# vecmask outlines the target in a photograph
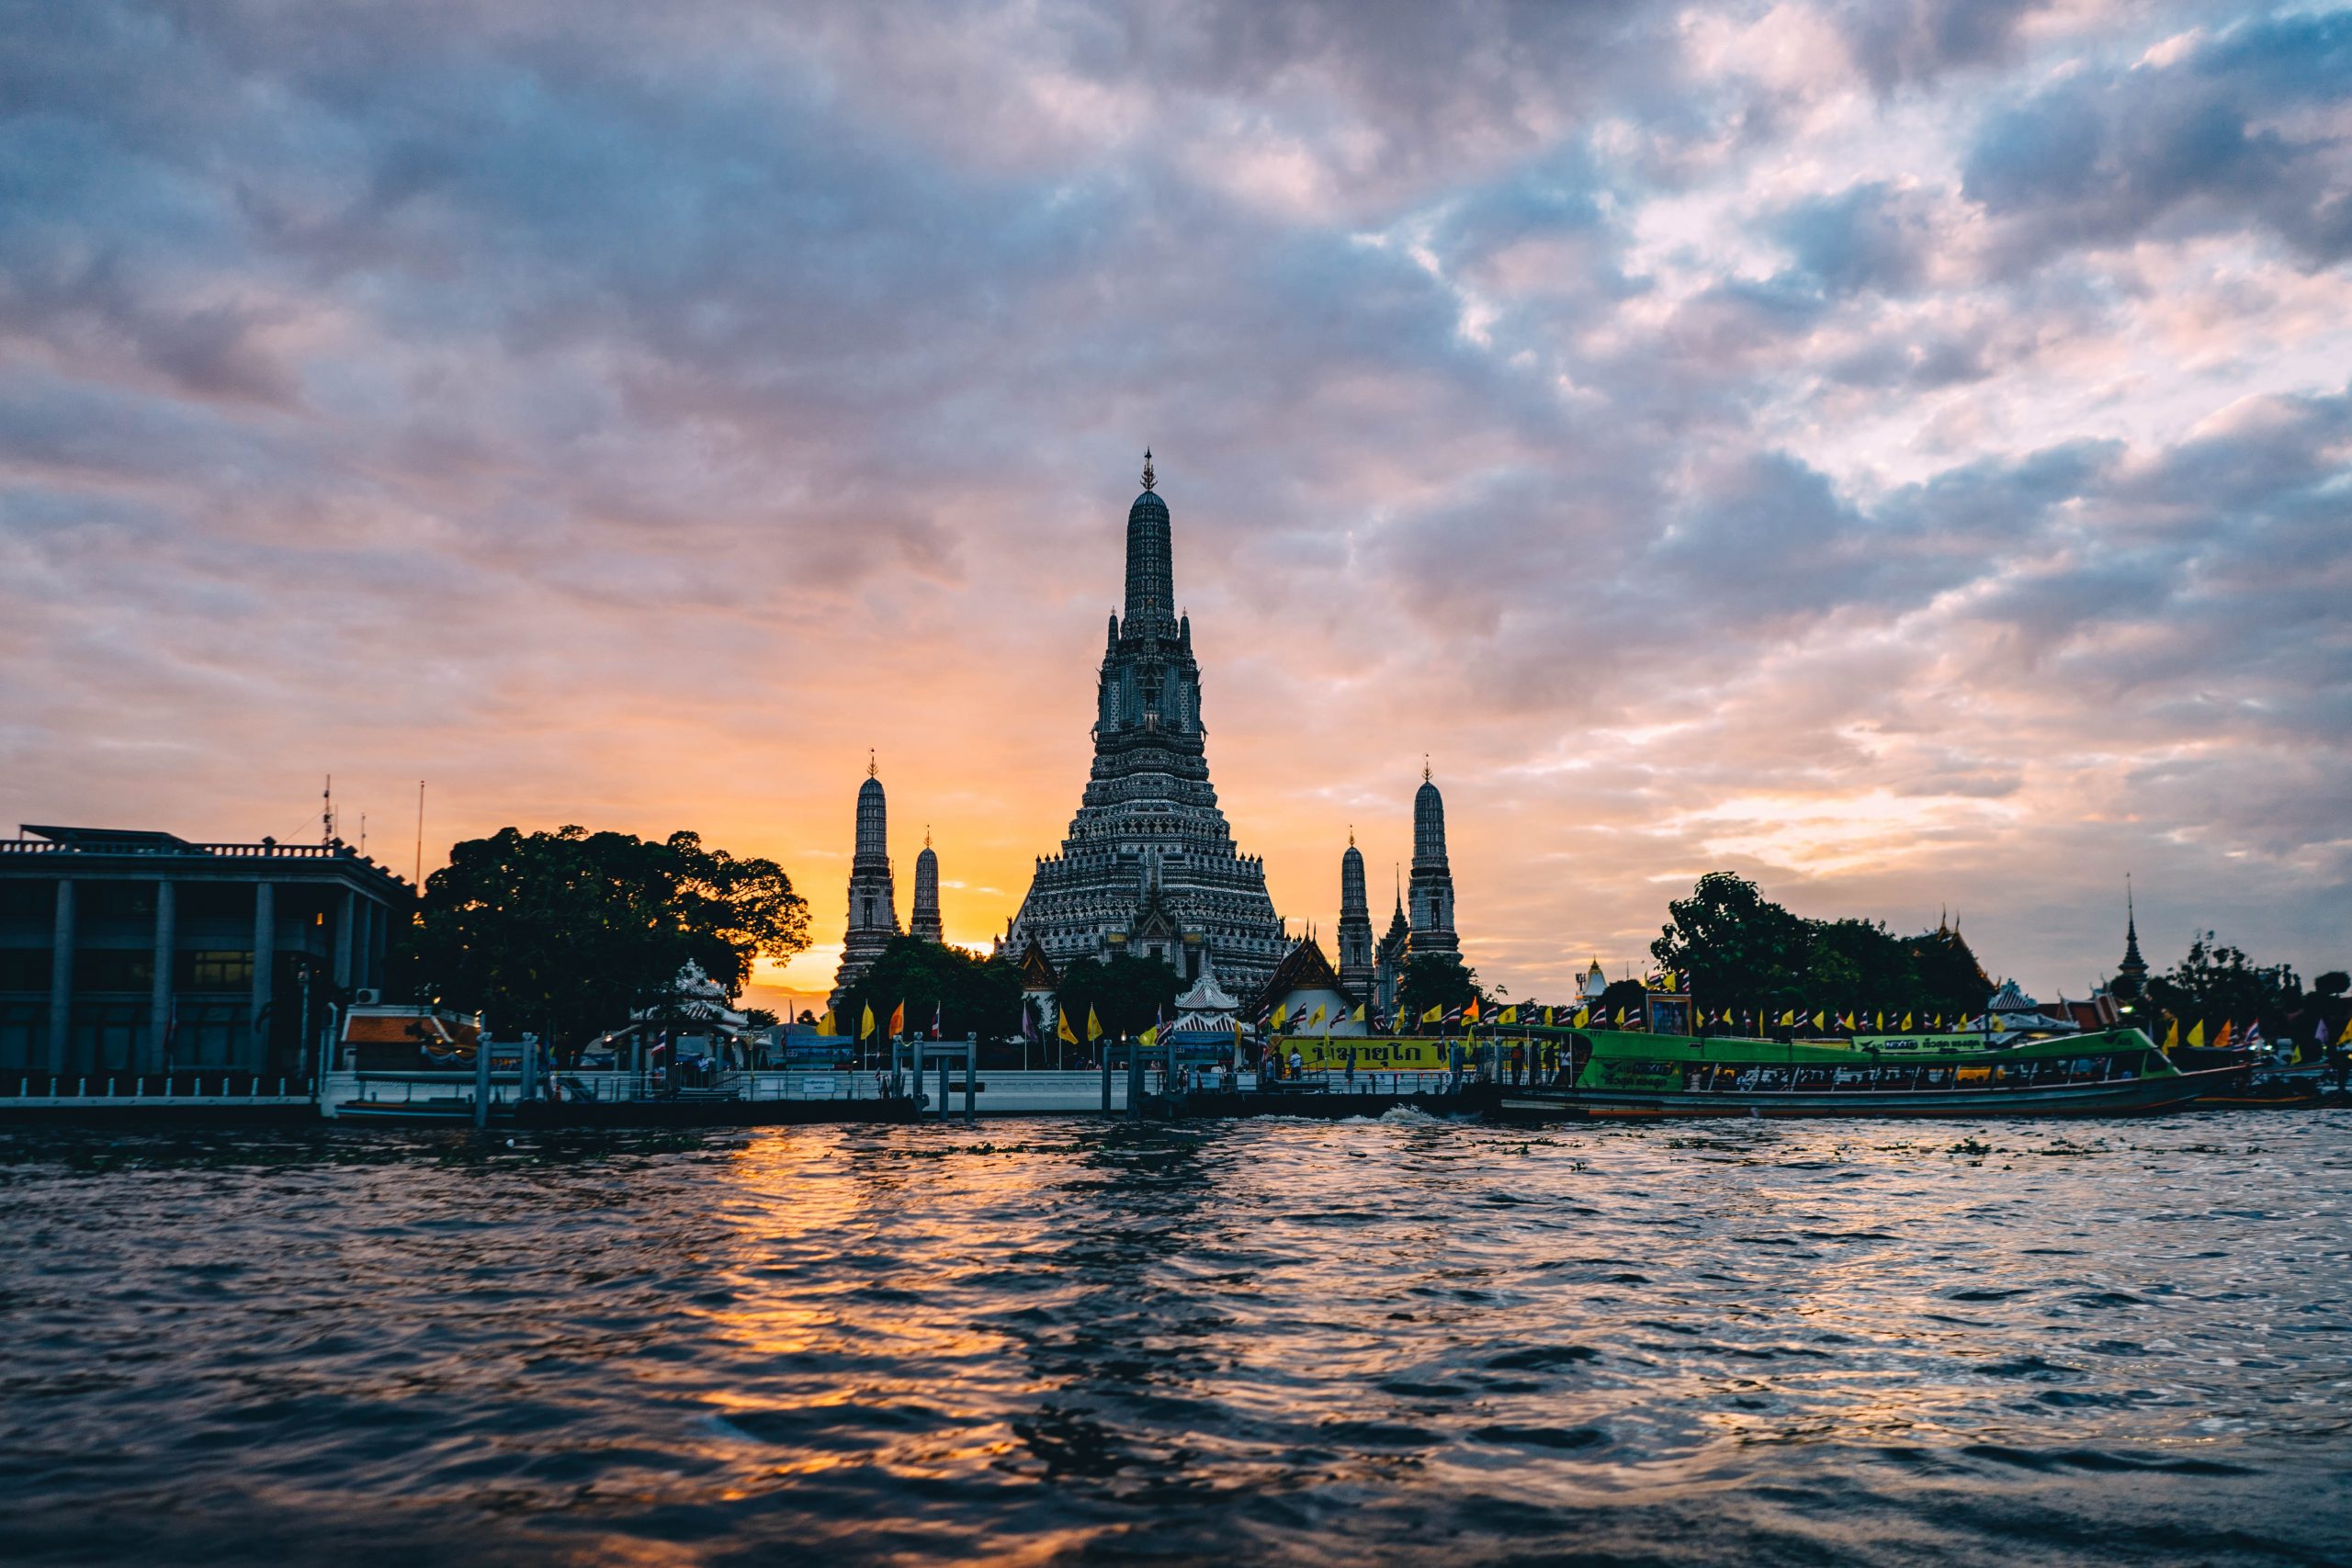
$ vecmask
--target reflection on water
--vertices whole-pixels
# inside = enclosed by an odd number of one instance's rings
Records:
[[[1519,1133],[1419,1119],[1141,1129],[1088,1122],[517,1139],[322,1132],[115,1139],[67,1134],[0,1134],[0,1555],[10,1561],[718,1561],[821,1551],[838,1561],[1127,1557],[1369,1561],[2321,1562],[2352,1555],[2352,1322],[2346,1112],[2210,1115],[2091,1126],[1760,1124]]]

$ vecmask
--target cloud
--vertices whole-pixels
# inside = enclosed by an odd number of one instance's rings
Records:
[[[952,936],[984,942],[1062,831],[1087,768],[1087,703],[1140,447],[1158,449],[1224,803],[1286,912],[1326,923],[1349,823],[1373,862],[1399,858],[1424,750],[1447,788],[1470,954],[1522,996],[1639,953],[1677,880],[1730,863],[1808,909],[1924,924],[1955,903],[1995,967],[2078,991],[2112,953],[2111,885],[2137,871],[2147,931],[2209,926],[2309,966],[2352,911],[2339,788],[2352,742],[2347,538],[2345,13],[1787,4],[1691,21],[1667,6],[850,6],[505,4],[302,10],[111,0],[18,17],[0,85],[0,646],[14,698],[0,727],[0,807],[232,837],[300,830],[322,774],[390,817],[431,776],[429,837],[581,819],[779,855],[836,919],[850,794],[876,746],[902,820],[935,828]]]
[[[2306,265],[2334,265],[2352,251],[2352,127],[2344,115],[2344,83],[2352,76],[2352,15],[2332,12],[2250,20],[2156,62],[2074,73],[1988,118],[1967,154],[1962,187],[1999,225],[2001,248],[2012,265],[2031,263],[2067,248],[2127,244],[2144,234],[2186,234],[2254,223],[2281,237]]]

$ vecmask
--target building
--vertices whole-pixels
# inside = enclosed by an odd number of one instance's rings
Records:
[[[1367,1032],[1366,1025],[1352,1019],[1359,999],[1350,995],[1317,942],[1311,936],[1299,941],[1283,959],[1247,1010],[1247,1016],[1265,1023],[1279,1007],[1283,1016],[1283,1033],[1361,1037]]]
[[[939,902],[938,861],[933,847],[930,831],[926,827],[923,848],[917,860],[914,897],[909,932],[919,939],[935,945],[944,944]]]
[[[1359,999],[1369,997],[1374,987],[1374,938],[1368,913],[1363,861],[1351,828],[1348,846],[1341,858],[1341,906],[1337,935],[1340,961],[1339,975],[1341,985]]]
[[[222,1070],[298,1077],[314,1071],[336,1007],[378,998],[392,932],[412,919],[414,888],[338,839],[319,844],[192,842],[164,832],[25,825],[18,839],[0,840],[0,1071],[84,1076]]]
[[[1076,962],[1125,952],[1168,960],[1188,984],[1212,964],[1225,983],[1247,994],[1263,986],[1288,948],[1267,891],[1262,863],[1238,851],[1218,805],[1205,760],[1201,675],[1192,648],[1189,620],[1173,606],[1170,517],[1147,453],[1142,491],[1130,507],[1126,529],[1125,615],[1112,615],[1098,673],[1092,764],[1081,802],[1057,853],[1038,859],[1030,888],[995,948],[1001,955],[1023,954],[1033,940],[1057,972]]]
[[[1416,795],[1414,813],[1415,847],[1409,886],[1410,954],[1458,953],[1453,886],[1447,854],[1443,803],[1425,764],[1423,783]]]
[[[847,889],[847,919],[842,951],[831,999],[835,1008],[847,989],[865,974],[900,929],[896,912],[893,874],[888,850],[887,801],[870,754],[868,774],[857,794],[853,863]]]

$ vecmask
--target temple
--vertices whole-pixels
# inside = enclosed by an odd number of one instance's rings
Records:
[[[1374,940],[1368,913],[1363,861],[1351,828],[1349,843],[1341,861],[1341,895],[1338,941],[1340,958],[1338,976],[1340,985],[1361,1001],[1371,994],[1374,974]]]
[[[887,804],[871,755],[868,774],[857,794],[854,858],[848,886],[848,915],[842,955],[832,995],[834,1004],[865,974],[900,930],[896,911],[893,875],[888,850]]]
[[[1417,793],[1414,810],[1414,853],[1409,886],[1411,955],[1459,953],[1454,917],[1454,897],[1447,854],[1443,803],[1425,764],[1424,782]]]
[[[1038,859],[1028,895],[996,946],[1001,955],[1023,955],[1033,942],[1058,971],[1074,962],[1126,952],[1165,960],[1189,983],[1211,966],[1222,984],[1246,995],[1264,986],[1289,947],[1267,891],[1261,861],[1238,852],[1208,777],[1199,678],[1187,619],[1174,609],[1170,518],[1147,453],[1142,488],[1127,517],[1125,614],[1111,616],[1098,678],[1093,761],[1083,797],[1058,853]]]
[[[938,863],[932,844],[930,831],[926,829],[923,848],[917,859],[914,897],[909,930],[914,937],[936,945],[944,942],[939,902]]]

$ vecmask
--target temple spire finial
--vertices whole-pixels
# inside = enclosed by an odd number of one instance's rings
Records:
[[[1351,823],[1348,830],[1348,841],[1351,848],[1356,847],[1356,841]]]
[[[877,767],[875,750],[869,747],[869,758],[868,775],[869,779],[877,777]]]
[[[1424,757],[1424,783],[1433,782],[1430,761],[1430,754],[1425,752]]]
[[[929,849],[933,848],[933,841],[931,826],[927,823],[925,828],[924,841],[924,848]]]
[[[1153,465],[1151,450],[1148,446],[1141,476],[1142,487],[1148,491],[1154,491],[1156,484],[1156,476]]]

